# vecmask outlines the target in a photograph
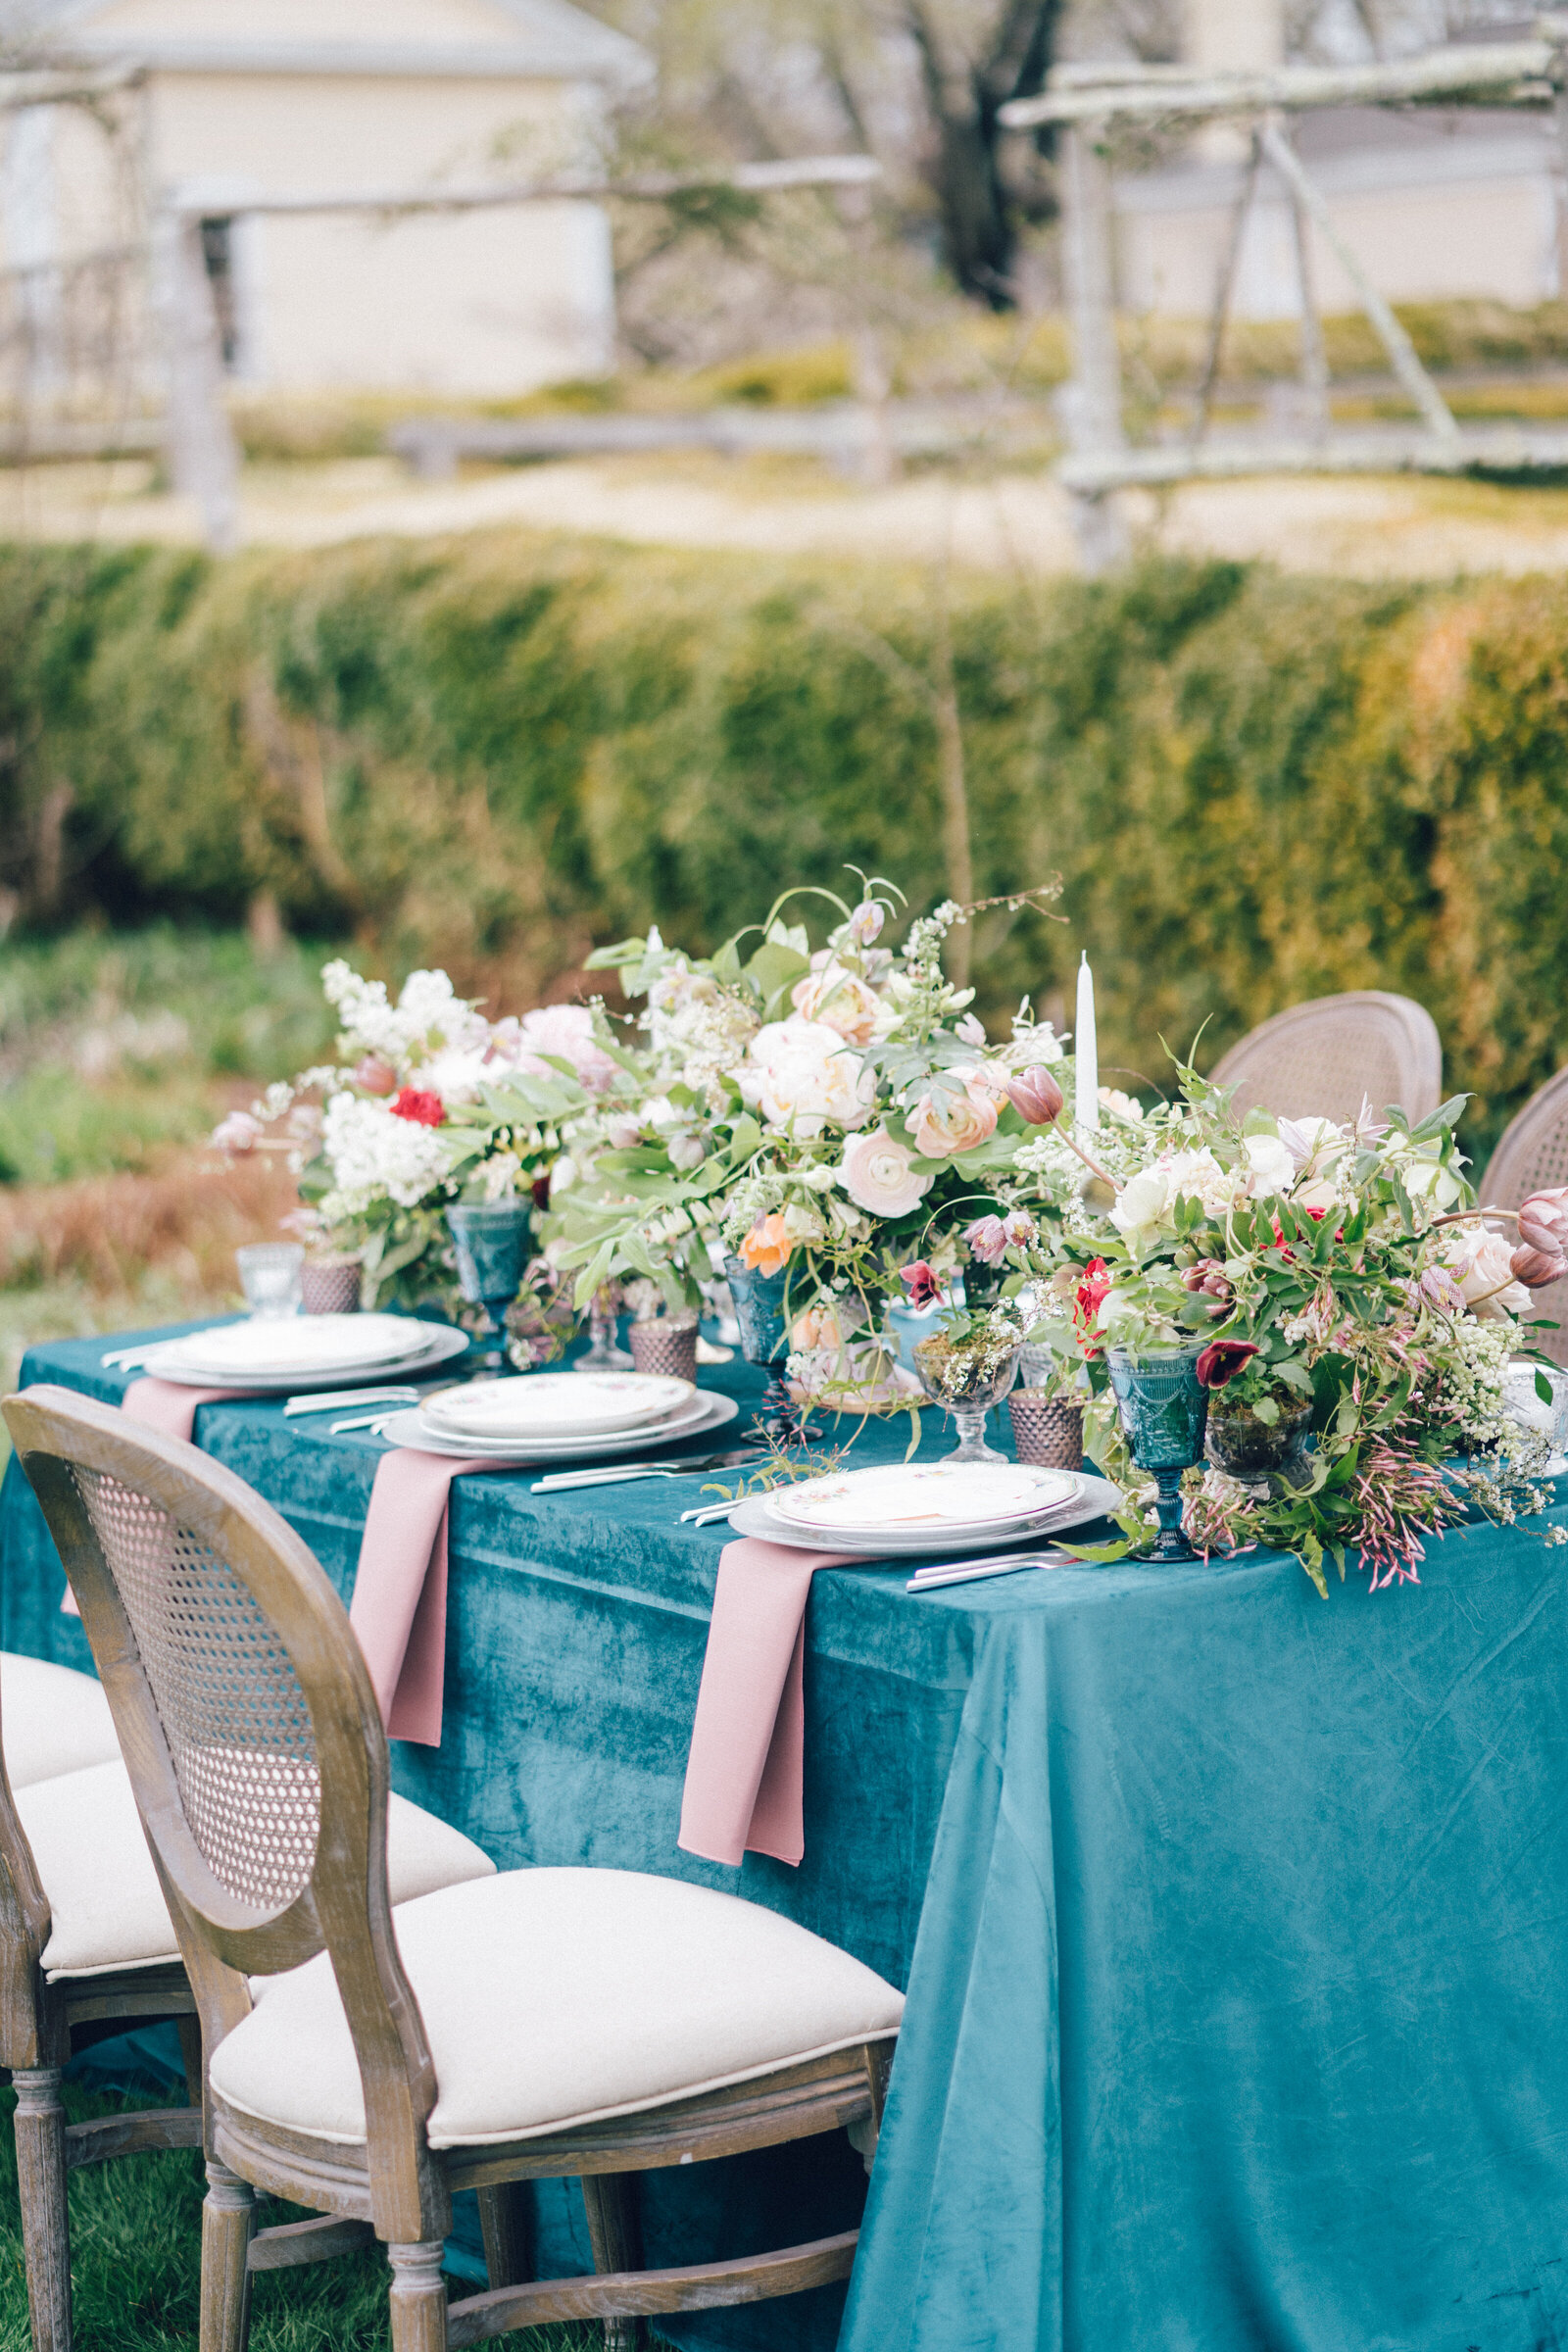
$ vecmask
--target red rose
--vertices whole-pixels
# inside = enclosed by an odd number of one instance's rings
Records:
[[[440,1127],[445,1122],[445,1109],[441,1097],[433,1092],[405,1087],[388,1105],[393,1115],[432,1128]]]
[[[1095,1258],[1085,1267],[1083,1277],[1075,1293],[1074,1321],[1080,1336],[1080,1344],[1086,1355],[1098,1353],[1098,1348],[1093,1343],[1093,1336],[1101,1304],[1111,1287],[1111,1273],[1103,1258]]]
[[[1260,1351],[1256,1344],[1239,1340],[1219,1340],[1209,1344],[1197,1358],[1196,1373],[1200,1385],[1208,1390],[1223,1388],[1244,1369],[1249,1360]]]

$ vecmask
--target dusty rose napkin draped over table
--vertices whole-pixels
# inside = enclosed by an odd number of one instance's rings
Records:
[[[457,1460],[398,1447],[384,1455],[378,1464],[360,1553],[350,1618],[364,1651],[388,1736],[431,1746],[440,1745],[446,1629],[450,1484],[456,1476],[507,1467],[478,1458]]]
[[[678,1843],[688,1852],[736,1866],[749,1848],[797,1866],[804,1856],[804,1619],[812,1575],[819,1569],[849,1564],[852,1555],[811,1551],[744,1537],[727,1544],[722,1552],[688,1760]]]

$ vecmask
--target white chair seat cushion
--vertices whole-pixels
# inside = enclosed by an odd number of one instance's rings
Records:
[[[665,1878],[602,1869],[536,1868],[452,1888],[400,1907],[393,1920],[399,1949],[423,2018],[439,2088],[427,2134],[436,2148],[520,2139],[679,2100],[895,2032],[903,1995],[855,1958],[777,1914],[733,1896]],[[352,2143],[366,2138],[361,2079],[331,1962],[325,1954],[258,1987],[258,2006],[221,2043],[211,2060],[212,2086],[238,2111],[319,2139]]]
[[[44,1780],[118,1758],[120,1750],[106,1695],[96,1679],[60,1665],[15,1653],[0,1653],[0,1737],[7,1774],[14,1791]]]
[[[50,1981],[179,1960],[178,1949],[123,1765],[118,1761],[32,1785],[17,1796],[17,1809],[49,1898],[53,1923],[41,1963]],[[494,1876],[495,1866],[476,1844],[432,1815],[393,1794],[388,1819],[388,1869],[394,1901],[411,1899],[464,1880]]]

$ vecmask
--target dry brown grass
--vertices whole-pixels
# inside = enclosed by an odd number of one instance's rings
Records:
[[[248,1242],[275,1238],[279,1218],[296,1203],[295,1184],[279,1158],[261,1158],[220,1166],[204,1157],[187,1157],[158,1174],[119,1173],[58,1185],[0,1191],[0,1286],[36,1286],[72,1280],[101,1294],[122,1294],[151,1270],[165,1275],[195,1298],[225,1295],[235,1288],[233,1250]]]

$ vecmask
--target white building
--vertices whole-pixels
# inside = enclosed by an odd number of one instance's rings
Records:
[[[262,197],[436,190],[602,165],[609,101],[649,76],[643,51],[564,0],[41,0],[26,17],[52,55],[139,72],[139,85],[117,103],[135,120],[117,149],[81,111],[60,106],[9,115],[0,174],[0,244],[6,269],[26,271],[34,312],[47,319],[52,271],[64,286],[82,255],[145,238],[161,197],[199,207],[230,372],[244,385],[301,392],[330,388],[499,396],[607,368],[612,352],[613,299],[608,221],[600,206],[572,200],[452,214],[247,216],[242,207]]]

